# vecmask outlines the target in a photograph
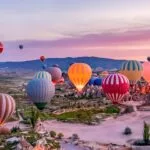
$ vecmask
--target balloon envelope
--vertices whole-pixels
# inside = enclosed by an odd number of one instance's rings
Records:
[[[99,77],[93,77],[89,80],[88,84],[90,85],[94,85],[94,81]]]
[[[27,86],[27,93],[29,97],[37,107],[37,108],[41,110],[45,108],[46,104],[49,102],[54,95],[55,93],[55,88],[54,84],[49,81],[50,80],[44,79],[34,79],[30,81]]]
[[[3,45],[0,41],[0,53],[2,53],[4,48],[3,49]]]
[[[34,77],[36,79],[48,79],[50,82],[52,80],[51,76],[48,72],[44,71],[40,71],[36,73]]]
[[[132,60],[124,62],[121,68],[120,73],[121,73],[127,77],[130,81],[131,83],[135,83],[139,80],[141,79],[143,70],[142,64],[138,61],[134,60]]]
[[[88,82],[90,79],[92,75],[92,71],[91,67],[87,64],[83,63],[75,63],[69,67],[68,74],[70,81],[74,84],[78,91],[82,91],[82,90]]]
[[[6,94],[4,94],[0,93],[0,126],[4,124],[8,118],[12,116],[12,115],[15,111],[16,107],[15,101],[10,95]]]
[[[116,74],[112,74],[106,77],[103,81],[102,86],[103,90],[108,98],[114,103],[119,103],[125,95],[129,90],[129,81],[126,76],[125,76],[121,74],[115,73]]]
[[[94,81],[94,85],[97,86],[101,86],[102,84],[102,79],[100,78],[96,78]]]
[[[43,63],[45,60],[45,56],[41,56],[40,59]]]
[[[143,65],[143,77],[146,81],[150,83],[150,62],[144,62]]]
[[[62,77],[62,72],[60,68],[56,67],[49,67],[49,69],[48,67],[46,71],[50,73],[52,78],[53,83],[55,83],[59,82],[59,81]]]

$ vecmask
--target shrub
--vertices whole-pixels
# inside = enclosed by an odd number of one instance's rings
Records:
[[[143,139],[146,145],[147,144],[149,143],[149,127],[147,123],[145,121],[144,124],[144,128],[143,135]]]
[[[132,134],[132,130],[128,127],[126,127],[123,133],[124,135],[128,135]]]
[[[113,106],[109,106],[105,108],[104,112],[110,114],[115,113],[119,113],[120,111],[120,110],[117,106],[111,105]]]
[[[21,131],[21,129],[20,128],[16,126],[17,127],[13,127],[11,130],[11,133],[16,133]]]
[[[54,131],[50,131],[50,136],[53,138],[57,137],[56,136],[56,132]]]
[[[63,133],[60,133],[57,135],[58,139],[62,139],[64,137]]]

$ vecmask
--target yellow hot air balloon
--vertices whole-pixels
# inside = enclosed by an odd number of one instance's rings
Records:
[[[146,81],[150,83],[150,62],[144,62],[143,65],[143,77]]]
[[[88,82],[90,79],[92,75],[92,71],[91,67],[87,64],[83,63],[76,63],[72,64],[69,68],[68,73],[69,78],[74,85],[77,89],[78,91],[82,91],[82,90]]]
[[[138,61],[134,60],[131,60],[124,62],[121,68],[120,73],[121,73],[127,77],[130,81],[131,85],[133,83],[135,83],[139,80],[141,79],[143,70],[142,64]]]

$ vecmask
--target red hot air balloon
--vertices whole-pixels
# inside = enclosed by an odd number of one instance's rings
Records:
[[[11,118],[11,116],[14,112],[15,111],[15,107],[16,107],[14,99],[9,95],[0,93],[0,126],[2,126],[6,121],[10,116]]]
[[[123,75],[118,73],[114,73],[116,74],[111,74],[106,77],[103,81],[102,86],[103,90],[108,98],[114,103],[118,103],[121,102],[122,99],[129,90],[129,81],[126,76]]]
[[[43,63],[45,60],[45,56],[41,56],[40,59]]]
[[[0,53],[2,53],[4,48],[3,49],[3,45],[0,41]]]

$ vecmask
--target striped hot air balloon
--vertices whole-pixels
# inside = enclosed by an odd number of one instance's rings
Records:
[[[46,79],[42,79],[42,78],[40,79],[34,79],[29,82],[27,86],[27,93],[29,97],[37,107],[37,108],[41,110],[44,109],[47,103],[50,102],[51,98],[54,96],[55,92],[55,87],[53,83]]]
[[[0,126],[4,124],[9,117],[11,117],[14,112],[15,112],[16,106],[14,99],[9,95],[7,94],[0,93]]]
[[[118,103],[121,102],[122,99],[128,91],[129,89],[129,81],[126,76],[123,75],[118,73],[114,73],[116,74],[112,74],[106,77],[103,81],[102,86],[103,90],[108,98],[114,103]]]
[[[48,79],[50,82],[52,80],[51,76],[48,72],[44,71],[40,71],[36,73],[34,77],[36,79],[42,79],[40,78],[44,79]]]
[[[62,72],[60,68],[58,67],[49,67],[49,69],[48,67],[46,71],[50,73],[52,78],[52,81],[55,85],[58,81],[59,83],[59,81],[62,77]]]
[[[88,82],[90,79],[92,75],[92,71],[91,67],[87,64],[83,63],[75,63],[69,67],[68,74],[69,78],[73,84],[74,84],[78,91],[82,91],[82,90]]]
[[[134,60],[129,60],[131,61],[127,61],[123,63],[121,69],[120,68],[120,73],[121,73],[126,76],[129,80],[131,84],[133,84],[137,82],[137,81],[141,79],[143,70],[142,64],[138,61]]]
[[[4,48],[3,49],[3,45],[0,41],[0,53],[2,53]]]

